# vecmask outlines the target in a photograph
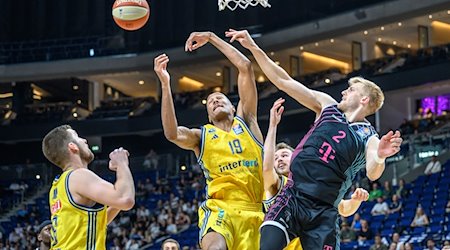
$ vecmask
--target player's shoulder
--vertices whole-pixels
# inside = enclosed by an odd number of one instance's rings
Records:
[[[94,172],[87,168],[80,168],[72,170],[71,171],[68,175],[70,175],[69,181],[70,179],[71,183],[73,181],[79,182],[83,182],[93,177],[97,177],[97,176]]]

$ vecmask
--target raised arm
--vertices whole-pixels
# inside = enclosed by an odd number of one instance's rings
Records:
[[[280,178],[276,172],[274,166],[274,162],[276,139],[277,127],[281,119],[281,116],[284,110],[283,104],[285,100],[280,97],[273,105],[270,111],[270,119],[268,131],[264,145],[263,173],[264,186],[264,190],[271,193],[273,196],[277,193],[279,185]]]
[[[91,171],[85,168],[74,170],[71,174],[69,180],[69,189],[73,196],[76,202],[87,206],[90,200],[107,206],[122,210],[129,210],[134,206],[135,198],[135,191],[133,178],[128,165],[128,152],[122,148],[119,148],[110,153],[109,169],[116,172],[116,182],[113,184],[104,180]]]
[[[237,110],[237,115],[242,117],[246,122],[258,140],[262,142],[263,138],[257,123],[257,107],[258,99],[255,78],[252,66],[250,60],[238,50],[230,44],[221,39],[215,34],[211,32],[192,32],[186,42],[185,47],[185,51],[192,51],[197,49],[209,42],[225,55],[238,70],[239,73],[237,81],[240,100]]]
[[[351,199],[347,200],[343,200],[339,203],[338,207],[338,211],[341,216],[347,217],[352,215],[358,210],[360,206],[363,201],[367,201],[369,194],[365,189],[361,188],[357,188],[353,194],[352,193]]]
[[[165,137],[170,141],[174,143],[180,147],[184,149],[193,150],[198,157],[199,154],[199,147],[201,132],[199,129],[190,129],[182,126],[178,126],[172,96],[170,84],[170,76],[167,70],[167,65],[169,61],[169,57],[165,54],[162,54],[154,59],[154,69],[161,83],[162,96],[161,107],[161,116],[164,133]]]
[[[288,73],[282,68],[273,62],[262,49],[260,49],[246,30],[238,31],[230,29],[230,31],[226,32],[226,36],[231,38],[231,43],[235,40],[239,42],[244,47],[250,50],[262,70],[271,82],[279,89],[283,91],[299,102],[299,103],[313,111],[319,115],[323,107],[336,103],[336,101],[330,96],[322,92],[315,91],[308,88],[299,82],[290,77]]]
[[[382,136],[381,140],[374,136],[370,138],[367,144],[366,157],[366,168],[367,176],[372,182],[380,178],[384,171],[385,167],[385,162],[384,162],[386,158],[394,155],[400,151],[400,146],[402,142],[401,135],[399,131],[394,132],[390,131],[386,135]]]

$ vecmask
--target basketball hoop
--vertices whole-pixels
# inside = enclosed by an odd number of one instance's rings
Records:
[[[251,6],[255,6],[259,4],[264,7],[271,7],[271,6],[268,2],[268,0],[218,0],[219,11],[221,11],[227,8],[233,11],[238,7],[245,9],[250,5]]]

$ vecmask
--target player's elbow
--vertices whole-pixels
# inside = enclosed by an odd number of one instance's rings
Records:
[[[177,133],[175,132],[164,130],[164,135],[166,138],[168,140],[172,142],[174,142],[177,138]]]
[[[372,171],[367,171],[367,174],[366,175],[370,181],[375,181],[381,176],[375,173],[370,172]]]
[[[242,59],[237,66],[238,70],[241,72],[252,72],[253,70],[251,62],[248,58],[244,58],[246,59]]]
[[[127,211],[133,208],[135,204],[135,200],[134,197],[125,197],[120,199],[120,205],[119,203],[120,209],[120,210]]]

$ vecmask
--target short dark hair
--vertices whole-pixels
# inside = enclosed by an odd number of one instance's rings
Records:
[[[275,152],[276,151],[277,151],[281,149],[287,149],[291,151],[292,153],[294,150],[291,146],[284,142],[280,142],[282,143],[278,143],[276,146]]]
[[[40,233],[47,225],[51,225],[52,224],[50,220],[46,220],[42,222],[38,227],[38,233]]]
[[[74,141],[73,136],[67,129],[73,129],[68,125],[61,125],[51,130],[44,138],[42,142],[42,151],[45,157],[51,162],[62,169],[66,163],[68,159],[69,153],[67,146],[67,144]]]
[[[177,246],[178,250],[181,250],[180,245],[175,239],[170,238],[165,240],[164,240],[161,246],[161,250],[165,249],[164,248],[164,245],[167,243],[175,243]]]

